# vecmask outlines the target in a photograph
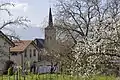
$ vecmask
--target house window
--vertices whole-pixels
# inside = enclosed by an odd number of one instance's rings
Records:
[[[13,56],[17,56],[17,53],[14,52],[10,54]]]
[[[36,56],[36,50],[34,48],[33,53],[33,55]]]
[[[25,50],[24,57],[27,57],[27,50]]]
[[[8,45],[6,44],[8,43],[4,42],[4,46]]]
[[[32,56],[32,50],[30,48],[30,59]]]

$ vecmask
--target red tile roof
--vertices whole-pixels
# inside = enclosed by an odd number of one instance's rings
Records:
[[[16,47],[10,48],[10,52],[21,52],[25,50],[33,41],[31,40],[21,40],[19,41],[13,41],[15,45],[15,46]]]

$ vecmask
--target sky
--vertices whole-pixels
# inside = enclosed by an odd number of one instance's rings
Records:
[[[24,39],[28,40],[36,38],[44,38],[44,27],[46,27],[48,23],[47,24],[49,10],[50,6],[52,7],[54,2],[56,1],[54,0],[0,0],[0,3],[4,3],[8,2],[13,3],[16,5],[13,7],[11,6],[7,7],[11,12],[12,13],[12,17],[10,17],[7,15],[8,14],[4,12],[0,13],[1,18],[5,21],[12,18],[14,19],[18,17],[18,16],[22,16],[26,17],[31,21],[28,28],[19,27],[13,26],[11,27],[10,25],[6,27],[8,27],[13,30],[14,30],[16,34],[21,38],[19,39]],[[8,31],[4,31],[5,33]],[[4,19],[3,18],[4,16]]]

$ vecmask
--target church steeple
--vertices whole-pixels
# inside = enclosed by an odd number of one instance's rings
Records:
[[[51,8],[49,10],[49,26],[51,26],[52,28],[53,24],[52,15]]]
[[[45,29],[45,48],[46,48],[48,53],[54,52],[53,51],[56,44],[56,30],[54,26],[53,25],[53,21],[51,8],[49,8],[49,16],[48,25]]]

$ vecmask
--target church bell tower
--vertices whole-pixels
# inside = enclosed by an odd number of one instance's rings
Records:
[[[54,50],[54,47],[56,43],[56,30],[53,24],[53,20],[52,16],[51,7],[49,10],[49,18],[48,25],[45,29],[45,46],[46,50],[50,53]]]

